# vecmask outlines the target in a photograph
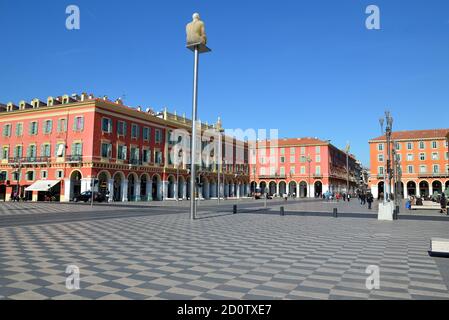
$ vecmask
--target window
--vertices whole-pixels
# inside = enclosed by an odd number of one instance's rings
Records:
[[[3,136],[6,137],[10,137],[11,135],[11,124],[5,124],[3,127]]]
[[[407,161],[411,162],[412,160],[413,162],[414,156],[413,158],[413,154],[407,154]]]
[[[408,165],[407,168],[407,173],[409,174],[413,174],[414,172],[414,167],[412,165]]]
[[[55,156],[60,158],[65,156],[65,144],[63,143],[58,143],[56,146],[55,152]]]
[[[72,144],[72,156],[82,156],[82,143],[78,143],[80,142]]]
[[[112,144],[108,143],[102,143],[101,146],[101,157],[104,158],[108,158],[108,159],[112,157]]]
[[[420,167],[420,173],[427,173],[427,166],[425,165],[420,165],[419,169]]]
[[[378,151],[383,151],[384,149],[384,144],[378,144]]]
[[[396,154],[396,158],[398,161],[402,161],[402,154]]]
[[[16,126],[16,136],[21,137],[23,134],[23,123],[17,123]]]
[[[58,133],[62,133],[67,131],[67,119],[63,118],[58,120],[57,131]]]
[[[131,131],[131,137],[135,139],[138,139],[139,137],[139,126],[136,124],[132,124]]]
[[[27,149],[27,158],[36,158],[37,154],[36,150],[36,146],[34,145],[29,145]]]
[[[6,146],[2,148],[1,157],[1,159],[5,159],[5,160],[9,158],[9,147]]]
[[[117,134],[120,136],[126,136],[127,132],[127,123],[122,121],[118,121],[117,126]]]
[[[285,163],[285,158],[286,157],[282,156],[280,158],[280,163],[283,163],[281,164]]]
[[[162,152],[158,151],[156,151],[155,154],[155,163],[158,164],[162,164],[163,160],[162,162]]]
[[[107,118],[102,118],[102,129],[103,133],[111,133],[112,131],[112,123],[111,119]]]
[[[306,173],[306,167],[305,166],[301,166],[300,171],[301,175],[305,175]]]
[[[280,176],[285,176],[285,167],[281,167],[280,170]]]
[[[449,152],[446,152],[445,155],[445,160],[449,160]]]
[[[318,164],[319,163],[321,162],[321,158],[320,155],[316,155],[315,160]]]
[[[48,177],[48,172],[44,170],[42,171],[41,172],[41,179],[47,179]]]
[[[407,150],[412,150],[413,148],[413,143],[412,142],[408,142],[407,145]]]
[[[83,131],[84,127],[84,118],[83,116],[79,116],[74,119],[74,125],[73,129],[76,133],[77,132]]]
[[[120,160],[126,160],[127,158],[127,147],[123,145],[118,145],[117,154],[117,159]]]
[[[432,160],[439,160],[439,154],[437,152],[433,152],[432,155]]]
[[[446,173],[449,173],[449,165],[446,165]]]
[[[276,168],[274,167],[270,167],[270,171],[269,169],[270,173],[270,176],[275,176],[276,174]]]
[[[42,145],[41,146],[41,156],[44,157],[51,157],[51,148],[50,144],[44,144]]]
[[[56,178],[59,179],[63,179],[64,177],[64,171],[60,170],[56,171]]]
[[[396,142],[395,145],[395,149],[397,150],[401,150],[401,144],[398,142]]]
[[[316,154],[320,154],[321,148],[320,146],[316,146],[315,150],[316,152]]]
[[[48,120],[44,121],[43,129],[43,133],[46,134],[50,134],[52,131],[52,120]]]
[[[160,129],[156,129],[155,132],[155,139],[156,143],[160,143],[161,141],[161,131]]]
[[[424,148],[425,150],[425,142],[421,141],[419,143],[419,149],[423,150]]]
[[[264,168],[260,168],[260,174],[261,176],[265,176],[266,174],[266,169]]]
[[[307,157],[306,156],[302,156],[301,155],[300,160],[301,163],[305,163],[307,161]]]
[[[296,171],[295,168],[296,170],[295,166],[291,166],[290,169],[290,173],[291,175],[295,175],[296,173]]]
[[[18,181],[21,180],[21,173],[17,171],[14,171],[13,174],[13,179],[14,181]]]
[[[436,141],[432,141],[432,147],[433,149],[437,149],[438,147],[438,142]]]
[[[440,173],[440,166],[438,165],[433,165],[433,166],[432,170],[433,168],[433,173],[436,174]]]
[[[291,156],[290,157],[290,163],[295,163],[295,159],[296,160],[294,155],[293,155]]]
[[[425,161],[426,158],[425,153],[420,153],[420,161]]]
[[[140,151],[139,148],[133,147],[131,147],[130,152],[130,160],[133,161],[139,160]]]
[[[38,123],[35,121],[31,122],[30,123],[29,130],[29,134],[32,135],[37,135],[38,133]]]
[[[315,170],[315,174],[317,175],[321,175],[321,167],[320,166],[316,166]]]
[[[20,145],[19,145],[15,147],[14,153],[14,157],[18,158],[22,158],[23,156],[23,147]]]
[[[29,181],[34,181],[34,171],[28,171],[26,174],[26,180]]]
[[[290,148],[290,153],[291,155],[295,155],[296,151],[297,150],[293,147]]]
[[[280,153],[281,155],[285,155],[285,148],[281,148]]]
[[[151,128],[145,127],[143,129],[143,137],[144,141],[150,141],[150,129]]]
[[[144,163],[149,163],[151,162],[150,155],[150,150],[144,149],[142,153],[142,159]]]
[[[378,167],[378,172],[379,176],[384,176],[384,167]]]
[[[383,154],[379,154],[378,157],[378,162],[384,162],[384,155]]]

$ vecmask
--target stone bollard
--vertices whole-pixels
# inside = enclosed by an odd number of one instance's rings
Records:
[[[233,208],[233,214],[237,214],[237,205],[234,205]]]
[[[338,218],[338,210],[339,209],[335,208],[333,210],[333,216],[334,218]]]
[[[285,216],[285,210],[283,206],[281,206],[280,209],[280,216]]]

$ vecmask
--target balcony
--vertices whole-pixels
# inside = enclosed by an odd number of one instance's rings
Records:
[[[284,175],[275,174],[273,175],[261,175],[260,174],[259,179],[286,179],[287,177],[284,173]]]
[[[444,172],[426,173],[420,172],[422,173],[418,173],[418,178],[449,178],[449,174],[447,171],[446,173]]]
[[[313,178],[316,179],[322,179],[323,178],[323,174],[315,173],[314,175],[313,173]]]
[[[83,159],[83,156],[81,155],[67,155],[65,159],[66,163],[73,163],[71,164],[81,163]]]
[[[378,180],[382,180],[385,179],[385,174],[378,174],[377,177]]]
[[[50,161],[50,157],[24,157],[20,158],[18,157],[16,158],[10,158],[8,159],[8,163],[12,165],[31,165],[48,164]]]
[[[143,165],[143,161],[139,159],[130,159],[129,161],[129,165],[132,166],[141,166]]]

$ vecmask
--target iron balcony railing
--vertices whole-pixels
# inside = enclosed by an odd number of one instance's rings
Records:
[[[441,172],[435,172],[431,173],[418,173],[418,178],[435,178],[439,177],[443,178],[447,178],[449,177],[449,173]]]
[[[78,163],[82,162],[83,158],[83,156],[81,155],[67,155],[65,159],[67,163]]]
[[[130,159],[129,161],[129,165],[134,166],[141,166],[143,165],[143,161],[139,159]]]
[[[10,158],[8,159],[8,163],[17,165],[22,164],[22,165],[33,164],[45,164],[50,162],[50,157],[16,157],[14,158]]]

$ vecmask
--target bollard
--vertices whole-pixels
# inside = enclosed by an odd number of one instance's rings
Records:
[[[398,211],[396,207],[393,212],[393,220],[398,220]]]
[[[333,209],[333,214],[334,218],[338,218],[338,209],[336,208]]]
[[[398,215],[400,212],[400,206],[396,206],[396,214]]]
[[[237,214],[237,205],[234,205],[233,208],[233,214]]]
[[[285,211],[283,206],[281,206],[280,209],[280,214],[281,216],[285,216]]]

